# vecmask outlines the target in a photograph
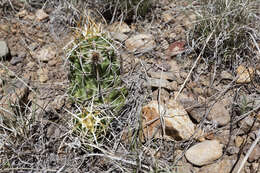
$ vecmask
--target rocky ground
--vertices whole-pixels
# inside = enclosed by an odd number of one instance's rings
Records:
[[[95,149],[90,149],[83,144],[82,136],[78,136],[73,133],[73,118],[70,113],[76,110],[68,95],[69,81],[69,63],[67,58],[68,46],[74,38],[73,30],[67,24],[55,22],[59,13],[54,7],[26,6],[18,0],[9,14],[3,6],[0,19],[0,135],[0,172],[148,172],[174,172],[187,173],[198,172],[202,173],[237,172],[251,146],[259,135],[260,121],[260,56],[256,48],[252,63],[242,62],[231,68],[214,69],[204,60],[195,61],[201,55],[192,53],[192,47],[188,34],[197,22],[195,13],[188,8],[190,4],[185,2],[180,3],[165,1],[158,3],[145,19],[132,22],[115,22],[111,24],[105,24],[100,18],[96,18],[96,22],[102,22],[102,28],[114,41],[118,56],[121,60],[122,70],[122,79],[129,90],[126,105],[111,127],[112,132],[104,143],[100,145],[89,143]],[[258,142],[249,156],[241,172],[250,173],[260,172],[260,143]],[[260,40],[255,41],[260,47]]]

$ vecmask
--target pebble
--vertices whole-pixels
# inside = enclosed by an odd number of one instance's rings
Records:
[[[4,41],[0,41],[0,59],[5,58],[7,57],[9,53],[9,49],[6,42]]]
[[[134,36],[133,36],[126,40],[125,43],[126,49],[131,52],[140,52],[144,53],[150,51],[154,48],[156,47],[156,43],[155,43],[153,35],[149,34],[139,34]]]
[[[215,140],[206,140],[204,141],[199,143],[189,148],[185,154],[186,159],[193,164],[197,166],[201,166],[209,164],[218,159],[222,156],[223,148],[223,146],[219,141]]]

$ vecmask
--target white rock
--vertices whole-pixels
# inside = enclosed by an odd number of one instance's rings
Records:
[[[187,150],[187,151],[185,154],[186,159],[193,164],[197,166],[201,166],[209,164],[216,160],[222,156],[223,148],[223,144],[220,144],[220,142],[216,140],[207,140],[193,146]]]
[[[42,20],[46,19],[50,16],[46,13],[45,13],[43,9],[38,9],[40,10],[37,10],[35,15],[37,20],[41,21]]]
[[[126,49],[131,52],[136,52],[134,51],[143,52],[147,52],[153,49],[156,45],[155,40],[154,42],[154,37],[150,34],[138,34],[126,40],[125,43]]]
[[[252,67],[246,68],[245,66],[241,65],[237,68],[236,72],[237,70],[237,74],[238,78],[236,82],[240,84],[249,83],[250,83],[254,75],[254,69]]]
[[[190,138],[194,132],[195,125],[194,127],[194,125],[189,118],[186,111],[185,110],[180,104],[170,99],[167,105],[158,105],[158,101],[153,101],[148,104],[149,105],[144,106],[142,110],[143,122],[143,128],[144,136],[149,139],[153,137],[160,138],[162,138],[162,131],[160,125],[161,125],[160,118],[159,109],[161,113],[161,114],[164,118],[165,125],[165,129],[166,137],[169,137],[175,140],[186,140]]]
[[[9,50],[6,42],[4,41],[0,41],[0,58],[4,58],[5,57],[9,54]]]
[[[51,47],[46,47],[48,48],[43,48],[37,52],[36,56],[38,59],[39,60],[43,62],[47,62],[55,57],[56,53]]]
[[[113,25],[108,26],[108,30],[111,32],[123,33],[127,33],[131,31],[131,30],[128,25],[124,22],[116,22],[112,24]]]

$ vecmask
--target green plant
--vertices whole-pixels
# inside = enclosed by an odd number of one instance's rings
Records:
[[[69,93],[73,101],[77,105],[81,105],[82,109],[75,117],[75,128],[85,133],[91,141],[98,139],[106,132],[106,129],[111,119],[104,111],[98,109],[98,107],[107,107],[106,109],[116,115],[117,113],[124,104],[125,100],[125,96],[127,93],[126,88],[122,86],[122,82],[120,78],[120,64],[116,57],[116,53],[111,41],[106,34],[102,32],[100,27],[92,20],[88,18],[84,27],[75,31],[75,40],[72,48],[69,53],[70,69],[70,85]],[[91,108],[84,106],[87,104],[91,104]]]

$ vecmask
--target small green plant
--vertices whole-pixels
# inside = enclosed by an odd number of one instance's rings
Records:
[[[83,28],[76,31],[75,34],[75,40],[72,48],[69,53],[70,69],[70,87],[69,92],[73,102],[77,105],[81,105],[82,109],[75,120],[75,128],[80,130],[86,133],[89,139],[99,139],[102,133],[104,134],[111,119],[104,111],[98,111],[92,108],[104,107],[111,112],[116,115],[117,111],[123,106],[125,101],[126,89],[122,86],[122,82],[120,78],[120,64],[116,57],[116,53],[111,41],[106,34],[102,32],[100,27],[92,20],[88,18]],[[91,111],[85,111],[90,108],[84,105],[91,105]]]

